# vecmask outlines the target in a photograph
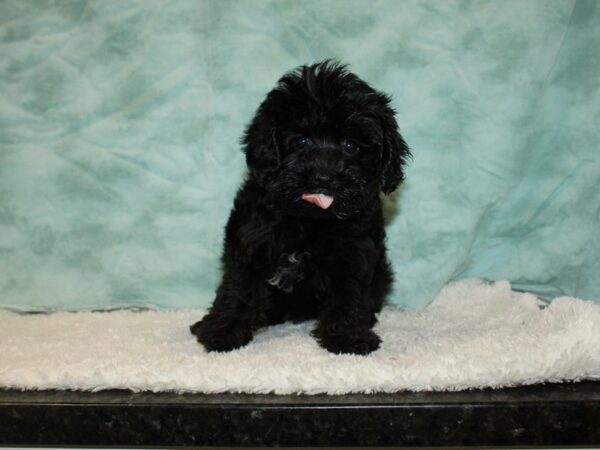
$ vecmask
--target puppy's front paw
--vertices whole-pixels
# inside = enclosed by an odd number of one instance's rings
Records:
[[[209,321],[204,319],[190,326],[191,333],[195,335],[198,342],[202,344],[207,351],[226,352],[245,346],[252,340],[252,332],[248,327],[240,326],[216,327]]]
[[[335,326],[320,326],[312,333],[322,347],[333,353],[340,354],[344,353],[366,355],[378,349],[381,341],[378,335],[370,329],[352,330],[345,330],[343,331],[337,330]]]

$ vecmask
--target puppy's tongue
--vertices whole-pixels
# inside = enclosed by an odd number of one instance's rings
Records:
[[[320,194],[304,194],[301,196],[302,200],[306,201],[315,205],[325,210],[329,208],[333,202],[333,197],[324,194],[318,193]]]

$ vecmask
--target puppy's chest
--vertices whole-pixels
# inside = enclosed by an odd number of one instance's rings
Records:
[[[267,280],[269,284],[286,293],[291,293],[302,283],[326,276],[327,268],[332,266],[339,255],[337,249],[339,242],[339,237],[332,236],[328,233],[312,233],[300,228],[292,226],[280,231],[274,237],[276,242],[270,266],[270,270]]]
[[[291,293],[294,289],[307,275],[307,266],[308,260],[313,256],[308,252],[304,251],[302,252],[282,253],[279,258],[275,267],[271,270],[272,274],[267,280],[269,284],[286,293]]]

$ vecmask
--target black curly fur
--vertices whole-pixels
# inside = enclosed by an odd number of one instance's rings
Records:
[[[368,354],[379,347],[380,339],[372,330],[392,282],[392,273],[386,257],[385,236],[380,192],[391,193],[403,179],[403,165],[410,151],[398,131],[389,97],[374,90],[339,63],[326,61],[310,66],[302,66],[283,76],[261,104],[242,140],[250,174],[237,195],[225,232],[222,280],[208,314],[190,328],[208,351],[228,351],[248,344],[259,328],[289,320],[298,321],[317,318],[317,324],[312,333],[321,346],[334,353]],[[324,209],[302,200],[301,195],[317,191],[335,198],[330,208]],[[359,149],[350,153],[341,143],[349,139]],[[309,143],[299,143],[299,136],[305,136]]]

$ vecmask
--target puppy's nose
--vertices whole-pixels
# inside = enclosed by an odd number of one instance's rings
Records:
[[[331,174],[324,172],[317,172],[313,174],[313,177],[316,182],[327,182],[331,181],[332,177]]]

